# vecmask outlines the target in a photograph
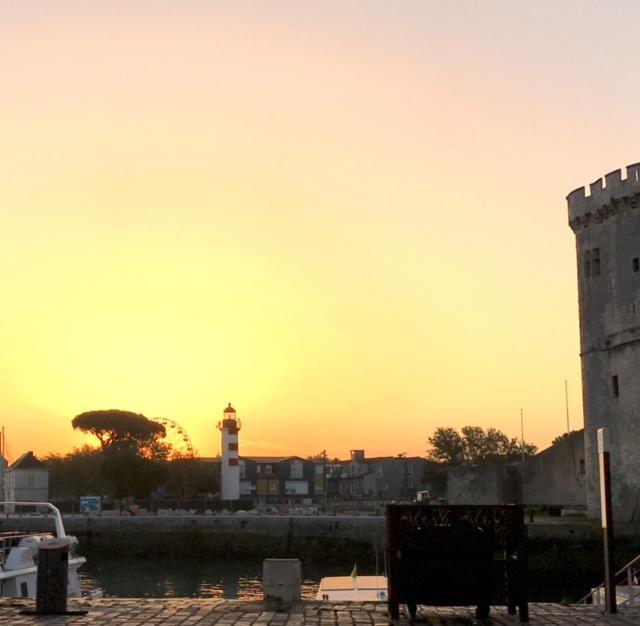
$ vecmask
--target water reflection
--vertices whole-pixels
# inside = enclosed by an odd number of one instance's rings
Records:
[[[147,557],[132,558],[107,556],[100,554],[87,554],[88,562],[80,569],[80,577],[83,593],[101,588],[106,597],[191,597],[253,600],[262,598],[262,562],[246,560],[229,561],[218,559],[167,558]],[[341,574],[345,572],[314,571],[313,566],[303,563],[303,579],[301,592],[304,599],[314,599],[320,578],[325,575]]]

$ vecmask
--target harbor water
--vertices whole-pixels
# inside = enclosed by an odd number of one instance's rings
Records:
[[[87,562],[79,571],[83,593],[98,590],[102,591],[105,597],[182,597],[251,600],[262,599],[262,562],[255,560],[233,560],[166,557],[108,557],[103,554],[86,554]],[[322,576],[349,574],[343,568],[337,569],[323,566],[321,572],[311,564],[302,562],[303,576],[301,592],[303,599],[314,599]]]

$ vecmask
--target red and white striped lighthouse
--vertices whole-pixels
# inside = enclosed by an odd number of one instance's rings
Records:
[[[221,500],[238,500],[240,495],[240,479],[238,434],[241,427],[240,421],[236,416],[236,412],[229,402],[223,413],[223,420],[218,423],[218,428],[222,434],[221,457]]]

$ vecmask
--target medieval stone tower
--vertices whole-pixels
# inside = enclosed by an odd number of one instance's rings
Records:
[[[587,499],[590,516],[599,516],[599,483],[596,434],[597,428],[605,426],[610,429],[614,517],[620,521],[640,521],[640,163],[626,167],[626,179],[622,179],[621,170],[613,171],[590,185],[588,196],[582,186],[568,195],[569,224],[576,236],[579,296],[580,333],[584,410]]]

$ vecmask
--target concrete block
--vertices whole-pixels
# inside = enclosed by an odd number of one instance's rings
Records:
[[[299,601],[301,596],[301,564],[299,559],[265,559],[263,562],[263,586],[264,600],[282,606],[289,605],[296,601]]]

